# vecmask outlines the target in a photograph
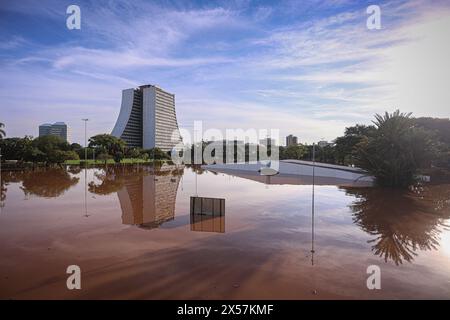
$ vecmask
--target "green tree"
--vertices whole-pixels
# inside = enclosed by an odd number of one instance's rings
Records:
[[[45,153],[48,151],[51,151],[57,149],[57,150],[68,151],[70,150],[70,145],[64,140],[61,137],[52,135],[48,135],[44,136],[38,137],[33,140],[33,146],[37,147],[40,150]]]
[[[30,161],[29,159],[33,154],[37,154],[39,150],[38,150],[32,146],[32,138],[27,136],[23,138],[6,138],[0,140],[0,147],[2,151],[2,158],[6,160],[16,160],[20,162],[26,161]]]
[[[433,132],[440,141],[450,146],[450,118],[438,118],[422,117],[420,118],[414,118],[413,120],[416,125],[425,129]]]
[[[79,160],[79,158],[78,154],[74,151],[70,150],[69,151],[65,151],[57,150],[59,151],[55,152],[55,161],[52,163],[59,163],[57,164],[63,163],[68,160]]]
[[[124,157],[124,153],[121,151],[114,151],[113,154],[113,159],[116,163],[120,163],[121,161]]]
[[[4,159],[9,160],[16,160],[20,162],[29,162],[49,164],[61,164],[67,160],[79,159],[78,154],[74,151],[73,151],[68,143],[59,137],[55,136],[45,136],[37,138],[33,140],[31,137],[26,136],[23,138],[8,138],[0,140],[0,146]]]
[[[105,166],[106,165],[108,160],[113,158],[112,157],[112,156],[107,153],[101,153],[97,155],[96,159],[104,162]]]
[[[82,147],[79,149],[74,151],[78,152],[77,153],[80,159],[84,160],[85,158],[86,155],[87,157],[87,159],[92,159],[94,155],[94,149],[92,148],[87,147],[87,148]],[[98,154],[99,151],[97,150],[96,149],[95,154]],[[86,149],[86,153],[85,151]]]
[[[76,143],[72,143],[71,145],[70,143],[70,150],[71,150],[77,153],[80,158],[81,158],[81,154],[82,150],[84,152],[83,148],[80,144]],[[84,154],[83,155],[84,157]]]
[[[32,146],[38,150],[32,149],[32,156],[28,157],[28,161],[33,161],[44,162],[47,164],[61,164],[68,160],[77,159],[78,155],[74,152],[70,150],[70,145],[64,140],[58,136],[48,135],[39,137],[33,140]]]
[[[375,177],[380,185],[395,187],[404,187],[408,186],[414,182],[414,177],[418,172],[419,169],[429,166],[431,160],[435,155],[435,147],[430,133],[422,128],[415,126],[410,113],[406,114],[398,110],[391,114],[386,112],[384,116],[376,114],[374,123],[377,129],[368,137],[364,137],[362,141],[356,146],[356,164],[360,167],[366,170]]]
[[[372,126],[361,125],[357,124],[357,125],[351,127],[347,127],[343,136],[336,138],[334,142],[334,157],[336,163],[345,165],[354,164],[354,154],[356,145],[364,139],[374,133],[376,127]]]
[[[437,158],[433,162],[433,166],[440,167],[450,169],[450,119],[432,118],[426,117],[421,118],[415,118],[414,121],[417,126],[433,132],[434,137],[439,141],[438,147],[438,154]]]
[[[335,146],[331,145],[325,145],[327,146],[319,147],[321,146],[316,146],[316,152],[315,156],[316,161],[326,163],[336,164],[335,154],[336,154],[335,150]]]
[[[136,159],[141,158],[143,151],[141,148],[129,148],[126,153],[128,157],[133,158],[131,159]]]
[[[143,152],[148,154],[149,158],[153,160],[169,160],[171,159],[168,153],[167,153],[163,151],[159,148],[155,147],[156,148],[148,149],[144,150]]]
[[[280,159],[294,159],[298,160],[302,159],[307,152],[308,154],[308,150],[306,146],[302,145],[291,145],[287,147],[280,147]]]
[[[122,139],[116,137],[109,134],[101,134],[94,136],[89,139],[89,147],[95,149],[97,154],[104,153],[111,155],[116,163],[119,163],[124,157],[124,151],[126,144]]]

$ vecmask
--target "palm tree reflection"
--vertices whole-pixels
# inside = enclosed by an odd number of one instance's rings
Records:
[[[397,265],[402,264],[403,260],[411,263],[419,250],[438,250],[440,240],[439,235],[443,229],[448,229],[445,220],[450,218],[450,187],[446,185],[437,186],[417,187],[409,191],[403,191],[390,189],[370,188],[345,188],[346,194],[355,196],[356,200],[350,205],[353,215],[353,222],[375,238],[367,242],[372,244],[372,251],[386,261],[392,261]]]
[[[0,213],[1,213],[5,205],[6,195],[7,190],[6,185],[3,180],[2,178],[0,181]]]

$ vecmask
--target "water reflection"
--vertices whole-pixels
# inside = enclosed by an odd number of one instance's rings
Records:
[[[420,250],[435,250],[439,248],[441,231],[447,227],[446,220],[450,219],[450,185],[430,185],[405,192],[390,189],[345,187],[339,187],[354,198],[349,206],[354,224],[373,237],[369,242],[373,253],[398,265],[404,262],[412,262]],[[177,191],[184,171],[184,167],[166,166],[157,169],[150,166],[111,166],[93,170],[94,178],[88,185],[88,192],[97,195],[117,194],[122,212],[122,223],[151,229],[159,226],[164,222],[174,219]],[[82,173],[80,167],[68,167],[66,171],[64,168],[40,168],[35,170],[17,171],[2,171],[0,205],[5,201],[10,184],[17,183],[25,195],[51,198],[60,196],[79,182],[79,178],[73,175]],[[213,210],[208,204],[199,210],[197,200],[206,198],[191,198],[190,215],[190,230],[225,233],[225,204],[215,205]],[[244,178],[273,184],[286,182],[290,177],[273,177],[267,182],[266,177],[240,175]],[[314,265],[314,216],[312,216],[311,233],[311,258]],[[195,174],[201,176],[205,171],[200,167],[191,167]],[[219,195],[223,194],[220,184],[212,185],[219,190]],[[288,184],[295,182],[289,179]],[[229,193],[225,193],[228,197],[232,198]],[[260,196],[255,192],[254,197]],[[225,199],[215,199],[221,201]]]
[[[154,170],[150,167],[144,167],[105,168],[100,172],[95,174],[97,179],[101,181],[98,185],[92,181],[89,185],[89,191],[93,193],[104,195],[117,192],[122,212],[122,224],[137,225],[141,227],[150,229],[158,227],[163,223],[174,219],[176,198],[178,187],[183,170],[174,166],[163,166],[158,170]]]
[[[216,198],[190,197],[190,215],[191,231],[213,232],[220,233],[225,233],[225,199]]]
[[[353,222],[375,238],[369,241],[372,245],[372,251],[386,261],[392,261],[397,265],[402,264],[403,260],[411,263],[419,250],[435,250],[439,248],[441,230],[449,228],[445,221],[450,218],[450,185],[445,185],[438,186],[418,187],[411,191],[404,191],[374,188],[344,188],[347,194],[355,196],[356,200],[349,206],[353,213]]]
[[[352,187],[368,187],[372,185],[371,182],[356,180],[355,181],[333,177],[326,177],[314,176],[316,177],[301,175],[283,174],[279,174],[272,176],[266,176],[250,171],[223,169],[224,170],[214,169],[214,171],[209,171],[214,174],[223,173],[228,175],[246,179],[262,183],[267,186],[272,185],[312,185],[314,180],[314,185],[326,186],[330,185]]]
[[[11,183],[17,183],[21,182],[21,188],[25,195],[26,196],[33,195],[48,198],[58,197],[65,193],[66,191],[77,184],[80,178],[71,176],[64,168],[39,168],[34,170],[12,171],[8,171],[2,172],[1,197],[2,201],[6,200],[7,185]]]
[[[3,179],[2,179],[0,183],[0,199],[1,205],[3,205],[5,200],[6,200],[6,195],[7,189],[6,185],[7,186]]]

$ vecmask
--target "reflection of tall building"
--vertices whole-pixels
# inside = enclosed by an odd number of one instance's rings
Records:
[[[112,133],[112,135],[122,139],[131,147],[140,147],[146,149],[157,147],[164,151],[170,151],[181,139],[176,118],[175,105],[175,96],[167,92],[156,86],[150,85],[144,85],[137,88],[126,89],[122,91],[122,101],[120,113]]]
[[[210,232],[225,233],[225,199],[211,198],[195,197],[191,197],[190,202],[190,207],[191,231],[197,231]]]
[[[169,174],[165,175],[142,175],[129,180],[124,183],[124,187],[117,192],[122,210],[122,221],[124,224],[137,225],[148,228],[155,228],[167,221],[174,219],[175,215],[175,204],[177,191],[180,179],[180,175],[174,175]]]

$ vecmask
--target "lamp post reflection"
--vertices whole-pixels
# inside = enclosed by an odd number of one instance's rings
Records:
[[[312,175],[312,201],[311,226],[311,255],[311,264],[314,265],[314,255],[315,251],[314,247],[314,243],[315,237],[314,231],[315,224],[314,226],[315,220],[315,143],[313,143],[313,154],[312,159],[313,163],[312,170],[313,174]]]
[[[87,179],[87,168],[85,168],[84,171],[84,215],[85,217],[89,217],[89,215],[87,209],[87,190],[88,186]]]
[[[4,198],[6,198],[6,195],[4,195],[3,185],[2,174],[2,166],[1,168],[2,163],[2,159],[1,148],[0,149],[0,212],[1,214],[4,206]]]
[[[88,213],[87,212],[87,121],[89,121],[90,120],[86,118],[82,118],[84,119],[80,119],[84,122],[84,145],[85,157],[84,180],[84,215],[85,217],[89,217]]]

